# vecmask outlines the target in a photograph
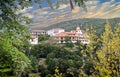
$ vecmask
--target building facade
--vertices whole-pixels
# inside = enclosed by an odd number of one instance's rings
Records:
[[[35,36],[42,35],[46,35],[46,31],[44,30],[34,30],[30,31],[31,33],[31,35],[37,35]]]
[[[54,28],[47,31],[47,33],[48,35],[53,36],[60,33],[65,32],[65,29],[61,28]]]
[[[70,39],[72,43],[77,43],[75,42],[80,41],[84,44],[89,44],[90,40],[89,42],[89,36],[84,32],[86,31],[81,30],[80,27],[77,27],[76,30],[72,30],[69,32],[65,32],[59,33],[53,36],[53,40],[57,43],[66,43],[66,38],[69,38]]]
[[[38,44],[38,36],[33,36],[33,34],[30,38],[29,42],[31,43],[29,44],[34,44],[32,45]]]

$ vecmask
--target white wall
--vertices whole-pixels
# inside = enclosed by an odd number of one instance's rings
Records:
[[[30,41],[30,44],[38,44],[38,37],[37,37],[33,39],[28,40]]]
[[[52,29],[50,30],[48,30],[47,33],[48,35],[53,36],[59,33],[65,32],[64,28],[62,31],[62,29],[58,30]]]

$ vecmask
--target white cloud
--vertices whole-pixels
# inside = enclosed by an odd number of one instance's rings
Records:
[[[97,0],[93,0],[85,2],[86,5],[95,5],[99,3],[99,1]]]
[[[49,12],[42,9],[38,9],[40,10],[33,11],[32,14],[36,15],[40,15],[49,14],[47,13]]]
[[[73,8],[75,9],[72,10],[72,13],[78,13],[80,11],[80,7],[77,6]]]
[[[61,10],[62,9],[64,9],[69,6],[65,4],[61,4],[63,5],[60,5],[58,9]]]

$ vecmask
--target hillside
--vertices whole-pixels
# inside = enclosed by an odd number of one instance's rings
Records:
[[[63,28],[67,31],[69,31],[76,28],[76,26],[80,25],[79,26],[82,28],[80,29],[84,29],[85,31],[86,27],[93,26],[94,28],[97,32],[98,33],[103,31],[105,23],[106,23],[106,19],[101,19],[93,18],[95,19],[88,18],[84,18],[86,19],[77,19],[69,21],[67,21],[56,24],[48,26],[49,27],[42,28],[41,29],[47,30],[58,27],[61,28]],[[120,18],[115,18],[111,19],[107,19],[110,23],[113,29],[114,26],[116,26],[116,23],[120,23]],[[36,28],[36,29],[40,29],[40,28]]]

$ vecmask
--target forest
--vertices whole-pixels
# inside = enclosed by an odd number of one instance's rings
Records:
[[[106,22],[106,19],[94,18],[85,18],[81,19],[76,19],[68,21],[66,21],[59,23],[51,25],[47,27],[41,27],[41,29],[48,30],[56,27],[63,28],[67,31],[69,31],[76,28],[78,26],[80,26],[81,29],[86,30],[87,27],[92,26],[97,32],[96,33],[98,34],[103,32],[104,31],[104,27]],[[115,24],[120,22],[120,18],[110,18],[112,19],[107,19],[110,23],[111,25],[112,30],[115,26]]]

